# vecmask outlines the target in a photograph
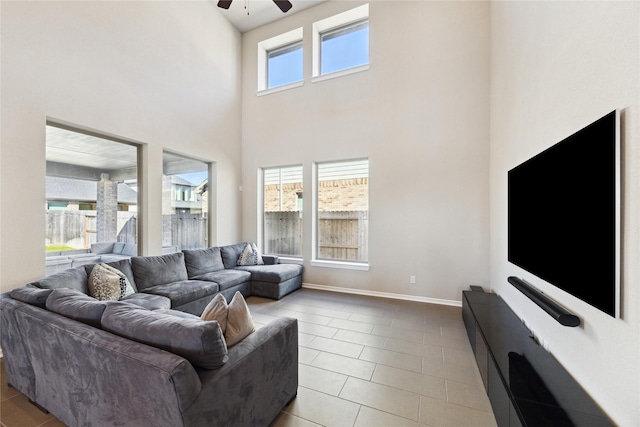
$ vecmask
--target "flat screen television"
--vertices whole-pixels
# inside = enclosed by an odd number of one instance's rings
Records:
[[[619,317],[620,259],[620,119],[617,109],[599,119],[509,171],[508,176],[508,260],[519,267],[614,317]]]

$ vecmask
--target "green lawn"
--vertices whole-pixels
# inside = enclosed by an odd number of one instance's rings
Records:
[[[45,247],[46,252],[55,252],[62,251],[75,250],[75,248],[65,245],[49,245]]]

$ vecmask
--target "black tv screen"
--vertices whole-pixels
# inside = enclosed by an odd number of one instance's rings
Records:
[[[613,111],[508,172],[508,261],[614,317],[619,316],[619,303],[618,299],[620,276],[619,262],[620,230],[619,225],[620,173],[619,112]]]

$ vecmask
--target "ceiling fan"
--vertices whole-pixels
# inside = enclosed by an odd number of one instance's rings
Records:
[[[290,1],[286,0],[273,0],[275,4],[279,7],[282,12],[285,13],[291,9],[292,8],[292,4]],[[222,0],[218,1],[217,6],[224,9],[229,9],[230,6],[232,2],[232,0]]]

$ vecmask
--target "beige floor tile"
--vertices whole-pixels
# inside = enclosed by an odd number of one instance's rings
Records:
[[[397,339],[405,341],[413,342],[423,344],[423,333],[420,331],[415,331],[376,325],[371,332],[371,334],[381,336]]]
[[[353,321],[366,323],[375,325],[390,326],[392,325],[393,319],[381,316],[375,316],[356,313],[352,313],[348,320]]]
[[[416,331],[426,333],[436,334],[440,334],[440,323],[428,323],[412,322],[394,319],[391,326],[393,328],[399,329]]]
[[[299,321],[298,322],[298,328],[299,332],[301,332],[312,335],[319,336],[327,338],[332,338],[339,329],[335,328]]]
[[[345,375],[310,366],[303,365],[299,365],[299,385],[313,390],[336,396],[340,393],[348,377]]]
[[[306,346],[309,348],[345,356],[358,359],[363,350],[364,346],[337,340],[320,337],[316,337]]]
[[[420,399],[420,413],[419,422],[433,426],[452,427],[470,426],[475,427],[494,427],[497,425],[492,413],[478,410],[422,396]]]
[[[310,365],[338,373],[367,380],[370,380],[376,365],[370,362],[360,360],[347,357],[324,352],[321,352]]]
[[[375,325],[359,322],[347,320],[339,319],[334,319],[327,325],[336,328],[354,331],[364,333],[371,333]]]
[[[422,373],[422,358],[418,356],[381,349],[369,347],[365,347],[360,356],[360,359],[384,365],[391,366],[419,373]]]
[[[296,416],[285,412],[281,412],[278,416],[270,425],[270,427],[321,427],[321,425],[312,422]]]
[[[438,362],[443,362],[443,355],[442,348],[437,346],[427,345],[420,343],[409,342],[404,340],[392,338],[388,338],[385,343],[385,349],[414,355]]]
[[[448,402],[458,404],[467,407],[484,411],[491,411],[490,403],[484,387],[477,386],[450,381],[446,380],[447,398]]]
[[[444,336],[436,334],[423,333],[423,343],[429,345],[437,346],[445,348],[450,348],[462,350],[469,350],[471,349],[469,341],[467,337],[456,337]]]
[[[419,395],[379,384],[350,377],[345,384],[339,396],[344,399],[351,401],[408,419],[418,421],[419,407]]]
[[[469,367],[476,366],[476,362],[475,357],[470,348],[467,350],[462,350],[446,348],[443,348],[444,363],[446,364],[461,365],[459,366]]]
[[[376,336],[368,334],[352,331],[345,330],[341,329],[334,335],[333,339],[343,341],[359,344],[371,347],[382,348],[384,345],[386,337]]]
[[[316,336],[299,332],[298,335],[298,345],[301,346],[307,346],[312,340],[316,338]]]
[[[419,427],[419,424],[415,421],[404,418],[364,406],[362,406],[355,423],[353,427]]]
[[[285,412],[324,426],[353,426],[361,405],[303,387],[299,387],[297,396],[291,404],[285,408]]]
[[[380,365],[377,365],[371,381],[397,388],[424,396],[446,401],[446,385],[444,379],[428,375],[412,372],[397,368]]]
[[[423,373],[429,375],[435,376],[452,381],[482,387],[482,380],[478,370],[477,365],[466,366],[440,363],[436,363],[432,360],[423,358]]]
[[[346,312],[330,309],[299,304],[297,303],[288,303],[283,306],[287,309],[302,312],[323,316],[334,318],[343,319],[347,319],[351,314],[350,312]]]
[[[310,365],[313,361],[320,353],[320,351],[303,347],[299,347],[298,356],[299,363],[302,364]]]

